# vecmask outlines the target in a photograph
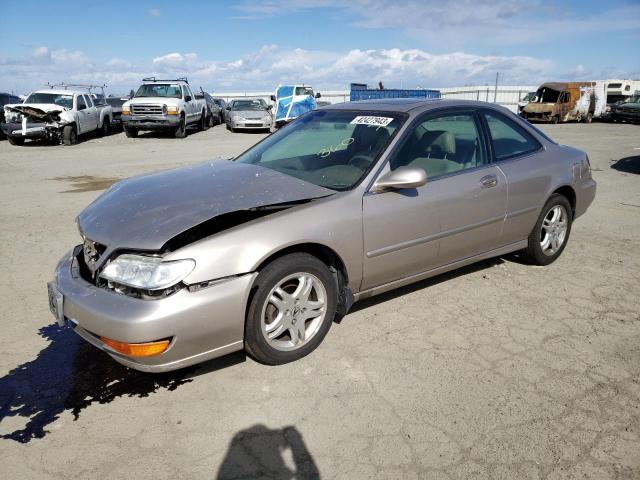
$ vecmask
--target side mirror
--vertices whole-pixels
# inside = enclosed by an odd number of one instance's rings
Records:
[[[189,102],[193,99],[192,98],[190,95],[186,95],[188,96],[185,96],[184,100],[187,102]]]
[[[427,182],[427,174],[422,168],[406,167],[400,167],[385,174],[376,181],[372,190],[377,192],[387,190],[394,190],[408,188],[416,188],[425,185]]]
[[[317,99],[321,98],[321,94],[322,93],[318,92],[315,94],[315,98]]]
[[[270,97],[271,101],[275,102],[276,100],[276,99],[275,95],[270,95]]]

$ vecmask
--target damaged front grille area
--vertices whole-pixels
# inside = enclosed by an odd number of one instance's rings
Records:
[[[98,271],[93,271],[89,266],[85,260],[88,255],[90,258],[93,252],[85,253],[84,245],[76,252],[76,259],[78,266],[78,270],[81,278],[99,288],[110,290],[116,293],[143,300],[154,300],[167,297],[187,286],[181,282],[169,288],[161,290],[148,290],[130,287],[106,280],[100,277]]]

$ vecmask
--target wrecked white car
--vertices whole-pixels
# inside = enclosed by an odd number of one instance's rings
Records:
[[[108,134],[112,118],[112,107],[107,104],[95,104],[91,94],[86,91],[63,89],[46,89],[31,93],[22,104],[9,104],[4,106],[5,122],[0,125],[1,129],[12,145],[22,145],[26,139],[45,139],[67,145],[72,145],[76,143],[79,135],[97,130],[102,134]]]

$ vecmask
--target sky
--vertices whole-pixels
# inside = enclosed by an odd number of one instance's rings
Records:
[[[575,1],[517,0],[336,0],[142,1],[64,1],[0,0],[0,90],[24,94],[49,82],[107,84],[109,93],[122,93],[137,88],[143,76],[155,75],[163,78],[188,77],[191,84],[212,92],[273,91],[278,84],[303,83],[312,85],[317,91],[347,90],[351,82],[374,84],[381,80],[387,88],[427,88],[492,84],[498,71],[502,85],[535,85],[548,80],[588,80],[614,78],[640,78],[640,0]]]

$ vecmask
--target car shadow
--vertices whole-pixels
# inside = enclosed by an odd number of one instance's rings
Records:
[[[453,279],[462,276],[490,268],[505,263],[505,260],[513,261],[517,263],[525,263],[516,255],[510,254],[502,257],[497,257],[485,260],[445,273],[380,294],[375,296],[362,299],[355,303],[349,311],[350,314],[406,295]]]
[[[119,397],[147,397],[160,390],[173,391],[199,375],[237,364],[245,360],[244,353],[230,355],[195,366],[172,372],[156,374],[144,373],[126,367],[117,363],[105,353],[82,340],[69,328],[53,324],[40,328],[39,335],[50,342],[33,360],[17,366],[0,379],[0,438],[9,439],[25,444],[35,438],[43,438],[48,432],[47,427],[59,418],[64,411],[72,412],[75,421],[81,412],[92,404],[107,404]],[[8,433],[1,426],[6,417],[23,417],[24,425]]]
[[[217,480],[269,478],[274,479],[291,480],[295,479],[316,480],[320,478],[319,471],[312,456],[307,448],[300,432],[295,427],[290,426],[279,429],[270,429],[263,425],[258,424],[234,434],[224,459],[218,471]]]
[[[622,172],[636,174],[640,174],[640,156],[636,155],[637,156],[631,156],[620,159],[611,165],[611,168]]]

